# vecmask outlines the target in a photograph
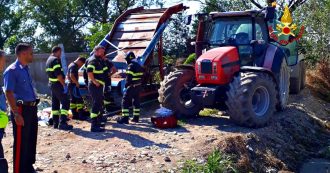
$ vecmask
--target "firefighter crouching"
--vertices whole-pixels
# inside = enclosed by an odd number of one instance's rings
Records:
[[[105,131],[101,124],[102,115],[103,103],[103,92],[105,84],[104,79],[104,72],[103,70],[104,66],[102,60],[105,54],[105,48],[101,46],[96,46],[94,49],[94,53],[92,57],[91,57],[87,60],[87,64],[88,85],[88,89],[90,94],[92,98],[92,104],[93,102],[92,109],[90,114],[91,122],[91,131],[94,132],[101,132]]]
[[[125,60],[127,61],[128,67],[126,73],[126,78],[125,91],[123,96],[122,105],[122,116],[117,122],[121,124],[128,124],[129,120],[130,112],[133,112],[133,117],[132,121],[135,122],[139,122],[140,110],[140,100],[139,95],[142,89],[142,78],[144,73],[144,69],[143,68],[137,61],[133,52],[129,52],[126,57]],[[133,102],[133,111],[130,111],[130,107]]]
[[[67,124],[68,118],[68,112],[70,107],[70,103],[68,95],[68,89],[65,83],[65,76],[62,68],[61,61],[61,48],[57,46],[56,46],[52,48],[52,53],[50,56],[47,60],[46,65],[46,71],[48,75],[49,79],[49,85],[51,90],[52,100],[52,112],[51,112],[53,119],[53,124],[54,128],[58,128],[62,130],[70,130],[74,127],[73,126]],[[62,108],[60,107],[62,104]]]
[[[73,117],[73,119],[81,120],[85,120],[89,117],[84,116],[83,107],[84,109],[84,102],[79,90],[80,85],[79,84],[79,77],[78,73],[79,69],[83,66],[86,61],[86,59],[81,57],[78,57],[77,59],[68,66],[68,70],[67,77],[69,81],[68,90],[69,88],[70,98],[70,107]]]
[[[113,108],[113,99],[111,93],[111,77],[115,72],[116,74],[117,70],[111,61],[110,61],[105,55],[103,59],[104,67],[104,77],[105,81],[104,98],[104,102],[103,100],[104,106],[104,108],[107,116],[110,112],[114,111]]]

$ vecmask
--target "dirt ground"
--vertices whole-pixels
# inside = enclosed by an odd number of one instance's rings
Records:
[[[208,153],[217,148],[235,156],[236,164],[240,172],[277,172],[281,170],[296,171],[307,159],[321,156],[319,151],[330,144],[330,140],[328,131],[330,116],[330,104],[320,101],[312,96],[306,88],[300,95],[291,96],[289,105],[286,110],[275,114],[275,118],[268,127],[257,129],[242,128],[235,125],[223,114],[186,120],[180,123],[180,127],[173,129],[163,130],[155,128],[151,125],[149,118],[158,107],[156,103],[143,106],[142,122],[137,124],[121,125],[116,124],[114,120],[108,120],[105,133],[89,133],[90,124],[87,122],[71,121],[75,128],[69,132],[57,130],[47,127],[39,127],[36,168],[41,172],[51,173],[56,172],[60,173],[129,172],[179,172],[183,162],[188,159],[194,160],[198,163],[204,163]],[[7,137],[3,140],[6,156],[12,168],[12,152],[13,142],[11,124],[7,129]]]

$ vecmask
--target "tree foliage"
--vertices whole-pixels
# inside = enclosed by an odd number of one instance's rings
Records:
[[[321,58],[329,59],[330,57],[329,53],[330,53],[330,12],[330,0],[320,0],[316,1],[309,1],[300,8],[295,11],[294,16],[296,16],[301,25],[304,25],[306,28],[305,34],[302,38],[301,43],[305,53],[306,53],[306,57],[311,63],[315,63]]]
[[[0,2],[0,49],[3,49],[5,44],[14,35],[18,34],[19,31],[21,27],[22,23],[24,17],[22,9],[18,8],[14,8],[17,6],[17,2],[13,0],[3,0],[1,1]]]

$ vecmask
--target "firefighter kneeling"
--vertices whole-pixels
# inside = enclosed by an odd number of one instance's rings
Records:
[[[140,110],[140,100],[139,95],[142,89],[142,79],[144,70],[142,66],[138,63],[133,52],[129,52],[126,57],[125,60],[127,61],[128,67],[127,71],[126,72],[126,80],[125,91],[123,96],[122,105],[122,116],[117,122],[121,124],[128,124],[129,122],[130,108],[133,102],[133,122],[139,122]]]

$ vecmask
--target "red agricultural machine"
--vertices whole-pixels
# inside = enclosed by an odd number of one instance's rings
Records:
[[[215,108],[227,111],[232,121],[239,125],[250,127],[262,127],[268,124],[275,111],[284,110],[287,104],[290,90],[295,93],[299,92],[304,86],[304,72],[303,57],[298,56],[298,48],[297,39],[292,38],[291,32],[294,28],[289,8],[286,8],[283,14],[271,6],[256,10],[237,12],[227,12],[213,13],[209,15],[199,15],[199,21],[198,32],[195,45],[197,58],[195,66],[183,65],[179,66],[162,80],[159,92],[159,101],[163,107],[168,108],[174,111],[179,115],[186,117],[193,117],[198,115],[200,110],[204,108]],[[272,37],[274,34],[281,35],[280,39],[287,39],[287,42],[281,41]],[[283,32],[273,33],[272,27],[279,29],[282,25]],[[280,16],[282,21],[277,21]]]

